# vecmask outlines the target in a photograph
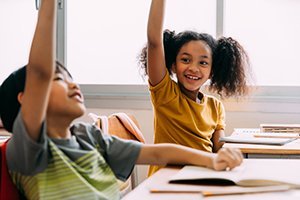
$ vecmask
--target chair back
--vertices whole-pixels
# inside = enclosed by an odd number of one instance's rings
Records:
[[[18,191],[16,187],[12,181],[7,167],[6,156],[6,147],[8,140],[0,144],[0,163],[0,176],[0,200],[16,200],[20,199],[20,196]]]

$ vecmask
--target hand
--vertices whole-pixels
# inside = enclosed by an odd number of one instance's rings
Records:
[[[217,154],[215,154],[212,160],[212,167],[213,169],[218,171],[225,170],[230,170],[237,166],[238,166],[242,163],[243,159],[243,156],[240,150],[239,149],[227,148],[223,148],[219,150]]]

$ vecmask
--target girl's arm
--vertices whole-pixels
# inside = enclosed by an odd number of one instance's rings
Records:
[[[175,144],[156,144],[154,145],[143,145],[139,156],[137,160],[137,164],[163,165],[170,164],[179,164],[181,165],[186,164],[202,166],[210,168],[217,170],[224,170],[228,168],[232,169],[233,168],[240,165],[243,161],[243,157],[239,149],[233,149],[223,148],[216,154],[206,152]]]
[[[225,135],[225,134],[224,130],[217,130],[213,133],[212,138],[213,139],[211,139],[213,143],[213,151],[214,153],[218,152],[219,148],[220,150],[224,144],[224,142],[219,142],[220,137],[224,137]]]
[[[162,80],[166,73],[165,58],[164,58],[163,35],[163,22],[164,14],[165,0],[152,0],[149,16],[148,20],[147,35],[148,42],[147,47],[147,53],[148,57],[147,59],[148,67],[147,67],[150,84],[154,86],[156,85]]]
[[[55,37],[56,33],[56,8],[57,0],[43,0],[39,11],[38,18],[33,40],[32,42],[26,74],[26,83],[24,93],[18,97],[21,103],[21,112],[25,125],[30,137],[34,140],[38,139],[42,123],[44,121],[48,104],[48,99],[55,67],[55,53],[56,45],[55,47],[56,39]]]

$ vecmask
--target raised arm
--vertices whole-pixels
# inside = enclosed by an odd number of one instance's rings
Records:
[[[163,78],[166,73],[165,58],[164,58],[163,35],[163,22],[164,14],[165,0],[152,0],[149,16],[148,22],[147,35],[148,43],[147,48],[148,46],[147,53],[148,57],[147,59],[148,67],[147,67],[149,79],[150,82],[153,86],[158,84]]]
[[[27,64],[26,79],[26,83],[24,93],[19,98],[21,102],[21,111],[25,125],[30,137],[34,140],[38,139],[42,123],[45,119],[52,78],[54,74],[55,67],[56,33],[56,8],[57,0],[43,0],[38,15],[38,19],[31,47],[28,65]]]

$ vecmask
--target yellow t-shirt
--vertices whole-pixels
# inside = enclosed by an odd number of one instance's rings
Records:
[[[200,103],[198,103],[190,99],[182,93],[177,83],[171,79],[168,72],[167,73],[161,82],[155,86],[149,86],[154,112],[154,143],[172,143],[179,144],[201,150],[208,152],[212,152],[212,146],[213,144],[211,140],[213,133],[217,130],[225,129],[225,112],[222,103],[217,99],[215,97],[203,94],[203,97]],[[160,167],[156,166],[150,166],[149,175],[150,175],[157,171]]]

